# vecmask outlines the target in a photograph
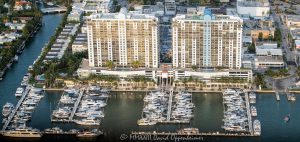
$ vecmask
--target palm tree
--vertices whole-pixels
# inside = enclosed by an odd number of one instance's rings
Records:
[[[135,69],[139,68],[141,64],[140,61],[137,60],[132,62],[132,67]]]
[[[112,61],[108,61],[107,60],[106,65],[111,71],[115,66],[113,61]]]
[[[198,68],[198,66],[196,65],[192,65],[192,70],[196,71]]]

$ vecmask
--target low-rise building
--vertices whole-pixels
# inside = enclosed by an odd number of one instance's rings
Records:
[[[242,61],[242,68],[249,69],[255,68],[255,54],[243,54]]]
[[[258,43],[256,46],[256,53],[255,64],[255,68],[284,68],[285,66],[285,64],[283,58],[283,52],[281,48],[277,48],[277,44],[275,43]]]
[[[18,11],[25,10],[30,10],[31,8],[32,3],[24,0],[25,1],[21,0],[23,1],[16,1],[15,3],[14,10]]]
[[[71,41],[71,37],[75,35],[76,32],[79,25],[80,24],[66,24],[61,33],[59,35],[55,42],[51,47],[49,52],[47,54],[44,60],[44,62],[46,62],[50,60],[56,59],[60,59],[62,58],[64,54],[66,49],[68,48],[69,44]]]
[[[295,48],[299,50],[300,48],[300,40],[295,40]]]
[[[286,26],[291,29],[298,28],[300,28],[300,15],[284,15],[284,18]]]
[[[72,53],[87,51],[88,50],[87,43],[87,35],[83,33],[79,33],[81,34],[78,34],[74,41],[72,45]]]
[[[12,30],[22,30],[25,26],[27,24],[21,23],[13,23],[7,22],[9,23],[5,23],[5,26],[7,26]]]
[[[281,56],[257,56],[255,60],[255,66],[257,69],[260,68],[284,68],[285,66],[285,62],[284,64],[283,57]]]
[[[240,16],[245,17],[249,16],[254,18],[258,18],[259,19],[263,17],[269,17],[270,11],[270,5],[268,0],[237,0],[237,11]]]
[[[300,29],[291,29],[290,32],[290,34],[294,40],[295,40],[299,39],[300,41]]]
[[[19,38],[20,36],[21,38],[21,35],[17,33],[13,32],[9,33],[2,33],[0,36],[0,44],[2,44],[6,43],[11,42]]]
[[[269,37],[274,37],[275,29],[273,22],[273,20],[268,19],[264,19],[262,20],[245,20],[244,23],[245,23],[243,29],[243,35],[246,36],[250,36],[255,40],[259,38],[259,34],[261,33],[263,37],[263,39],[269,39]]]

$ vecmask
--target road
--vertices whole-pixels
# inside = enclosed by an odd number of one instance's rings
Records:
[[[282,48],[284,52],[286,57],[286,61],[288,62],[295,61],[295,52],[290,50],[290,47],[288,43],[288,37],[287,39],[289,32],[289,31],[287,27],[282,23],[279,16],[281,16],[274,13],[276,12],[273,12],[272,16],[276,24],[277,28],[281,29],[282,39]]]

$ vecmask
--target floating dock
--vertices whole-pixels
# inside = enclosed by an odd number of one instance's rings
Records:
[[[10,123],[14,117],[19,108],[27,96],[30,90],[30,87],[27,86],[25,90],[25,91],[20,99],[17,104],[15,109],[13,111],[9,116],[5,122],[5,124],[3,126],[2,131],[5,131]]]
[[[258,136],[247,133],[228,133],[212,132],[205,132],[189,134],[183,134],[179,133],[181,134],[174,132],[157,132],[153,131],[155,132],[133,132],[131,133],[131,137],[138,136],[173,136],[171,135],[180,136],[188,136],[186,137],[193,136],[212,136],[229,137],[256,137]]]
[[[170,122],[170,120],[172,109],[171,110],[172,106],[173,94],[173,89],[170,89],[169,96],[168,107],[167,118],[167,122]]]
[[[85,89],[80,89],[80,92],[78,97],[74,105],[73,109],[71,113],[71,115],[69,119],[69,121],[73,121],[74,116],[81,101],[84,93],[85,91]]]
[[[245,94],[245,100],[247,111],[248,120],[249,130],[250,134],[253,135],[254,134],[253,130],[253,126],[251,114],[250,109],[249,99],[249,95],[248,91],[245,90],[244,92]]]

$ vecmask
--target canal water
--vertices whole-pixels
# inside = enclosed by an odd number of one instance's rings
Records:
[[[8,70],[5,76],[1,82],[0,80],[0,103],[1,109],[2,111],[2,106],[7,102],[12,102],[10,103],[16,104],[17,100],[15,96],[14,95],[16,90],[20,85],[21,81],[26,73],[29,65],[32,65],[33,61],[39,56],[43,47],[49,40],[52,35],[54,35],[56,29],[61,22],[63,15],[61,14],[57,14],[55,15],[47,15],[43,16],[43,25],[34,37],[27,45],[23,52],[19,57],[19,59],[18,63],[14,64],[10,70]],[[1,121],[2,119],[2,114],[0,117]]]
[[[146,92],[141,92],[127,93],[119,92],[117,93],[111,93],[111,96],[105,109],[105,117],[100,128],[105,131],[105,136],[100,137],[97,141],[119,141],[121,135],[128,135],[133,131],[159,131],[174,132],[179,129],[186,127],[195,127],[204,132],[213,132],[217,131],[222,132],[223,107],[221,94],[215,93],[193,93],[193,101],[196,106],[194,110],[194,118],[189,125],[162,124],[153,126],[137,126],[137,120],[141,118],[141,116],[143,105],[143,98]],[[281,95],[281,101],[277,102],[274,94],[259,94],[257,97],[257,101],[256,105],[258,112],[258,118],[261,122],[262,126],[262,136],[254,138],[235,138],[213,137],[204,137],[202,141],[212,141],[245,142],[259,141],[263,142],[267,141],[278,142],[298,142],[300,138],[300,95],[295,96],[299,99],[295,102],[288,102],[285,95]],[[0,83],[0,106],[3,106],[6,102],[10,102],[16,104],[17,100],[14,94],[28,68],[40,53],[42,48],[44,45],[54,33],[56,28],[61,21],[63,15],[58,14],[54,15],[45,15],[43,18],[44,25],[24,50],[22,55],[20,55],[18,63],[13,66],[11,70],[8,71],[4,79]],[[57,123],[54,124],[50,122],[50,115],[53,109],[56,109],[58,101],[62,93],[60,92],[50,91],[52,92],[46,92],[45,96],[39,104],[32,116],[32,120],[29,124],[30,126],[41,130],[52,127],[58,126],[66,130],[74,128],[81,129],[85,129],[85,128],[71,123],[67,124]],[[78,138],[65,136],[50,136],[41,138],[41,141],[49,142],[58,141],[79,141]],[[289,123],[284,123],[283,119],[286,114],[291,114],[291,119]],[[0,138],[0,141],[15,141],[17,140]],[[0,119],[2,120],[2,115],[0,115]]]

